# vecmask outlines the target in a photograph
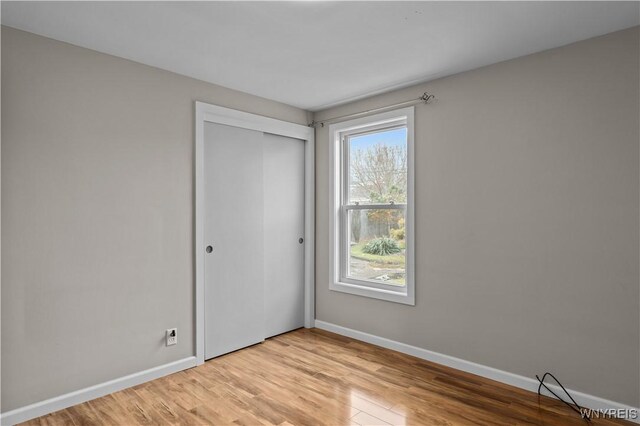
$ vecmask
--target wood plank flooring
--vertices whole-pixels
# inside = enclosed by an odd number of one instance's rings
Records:
[[[203,365],[29,421],[24,425],[149,425],[153,424],[192,425],[405,425],[589,425],[574,412],[557,401],[493,381],[392,351],[316,329],[300,329],[268,340],[263,343],[208,361]],[[631,424],[626,422],[595,419],[591,425]]]

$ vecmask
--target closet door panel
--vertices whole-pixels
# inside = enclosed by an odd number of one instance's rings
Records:
[[[205,251],[205,358],[212,358],[262,341],[265,337],[264,320],[264,226],[263,133],[245,129],[206,122],[204,131],[205,191],[205,247],[201,248]]]
[[[304,243],[299,241],[304,235],[304,188],[305,170],[304,141],[270,134],[264,134],[264,234],[265,332],[267,337],[283,333],[304,326]]]

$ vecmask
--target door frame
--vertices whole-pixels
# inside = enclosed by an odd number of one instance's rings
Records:
[[[310,127],[202,102],[196,100],[195,105],[195,240],[194,246],[195,254],[195,346],[197,365],[205,362],[205,280],[204,255],[205,251],[204,230],[204,173],[205,169],[204,158],[204,123],[209,122],[269,133],[302,140],[305,145],[304,249],[304,328],[313,328],[315,315],[314,282],[315,186],[314,158],[315,154],[314,129]]]

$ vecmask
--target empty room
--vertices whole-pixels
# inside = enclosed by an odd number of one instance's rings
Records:
[[[1,426],[272,425],[640,425],[640,1],[467,1],[7,1],[1,2],[0,419]]]

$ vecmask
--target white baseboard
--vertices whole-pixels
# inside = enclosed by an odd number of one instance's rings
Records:
[[[189,357],[166,364],[109,381],[26,406],[9,411],[0,415],[0,424],[4,426],[12,425],[54,412],[81,403],[130,387],[196,366],[196,357]]]
[[[410,355],[439,364],[490,379],[532,392],[537,392],[539,382],[535,379],[515,374],[450,356],[388,339],[323,321],[315,320],[315,327],[324,330],[389,349]],[[596,410],[603,409],[630,410],[636,410],[635,413],[639,413],[639,408],[601,398],[581,392],[568,389],[578,404],[584,407]],[[558,386],[547,385],[557,393],[562,391]],[[640,423],[640,418],[627,419],[636,423]]]

